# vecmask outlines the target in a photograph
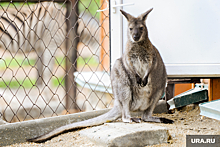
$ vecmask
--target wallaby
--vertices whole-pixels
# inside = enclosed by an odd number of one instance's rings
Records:
[[[151,9],[136,18],[122,10],[120,11],[126,18],[128,22],[128,40],[125,52],[121,58],[117,59],[115,63],[111,72],[111,81],[113,93],[115,99],[113,108],[108,112],[98,117],[87,120],[80,122],[73,123],[59,128],[52,131],[47,134],[28,140],[29,141],[37,142],[41,142],[46,140],[67,130],[77,128],[81,128],[91,126],[100,125],[106,122],[113,121],[121,117],[123,122],[140,122],[141,119],[144,121],[148,122],[173,123],[173,121],[165,118],[153,117],[152,114],[155,107],[160,98],[162,97],[165,91],[165,88],[167,77],[165,66],[159,53],[157,49],[153,46],[148,37],[148,33],[145,21],[148,15],[152,10]],[[129,111],[139,111],[143,111],[142,119],[132,118]]]

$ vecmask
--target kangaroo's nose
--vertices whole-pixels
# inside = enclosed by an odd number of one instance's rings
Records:
[[[140,36],[135,34],[134,36],[133,34],[133,37],[134,41],[138,41],[140,38]]]

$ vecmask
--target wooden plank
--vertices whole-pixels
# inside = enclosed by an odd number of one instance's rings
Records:
[[[209,84],[209,101],[220,99],[220,78],[211,78]]]

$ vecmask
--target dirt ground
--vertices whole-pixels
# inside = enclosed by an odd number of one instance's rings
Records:
[[[220,121],[212,119],[199,115],[200,111],[198,106],[196,105],[191,105],[178,110],[174,110],[172,114],[155,114],[155,116],[163,117],[171,119],[175,121],[175,123],[173,124],[161,124],[157,123],[156,125],[158,125],[163,126],[168,128],[171,138],[168,142],[163,144],[157,145],[153,145],[153,147],[185,147],[186,145],[186,135],[220,135]],[[60,135],[44,143],[39,144],[33,143],[28,143],[16,144],[9,146],[12,147],[37,147],[42,146],[49,147],[53,146],[54,147],[62,147],[60,146],[67,147],[97,147],[97,146],[86,138],[79,135],[79,129],[78,131],[70,132]]]

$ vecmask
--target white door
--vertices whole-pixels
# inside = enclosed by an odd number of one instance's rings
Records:
[[[207,1],[203,0],[135,0],[111,0],[111,57],[112,65],[116,58],[120,57],[126,44],[127,36],[126,31],[127,27],[127,23],[126,19],[122,17],[119,10],[122,9],[134,16],[137,16],[153,7],[153,11],[149,15],[146,21],[149,33],[149,38],[159,51],[166,65],[168,76],[173,77],[220,77],[220,5],[220,0],[211,0]],[[113,7],[122,4],[129,4],[134,2],[134,5],[119,7]]]

